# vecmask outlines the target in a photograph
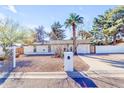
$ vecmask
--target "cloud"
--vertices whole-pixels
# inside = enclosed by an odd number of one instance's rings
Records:
[[[7,6],[7,9],[14,13],[17,13],[16,7],[12,5],[8,5],[10,6]]]
[[[25,16],[25,14],[18,11],[17,10],[15,6],[13,5],[7,5],[9,6],[4,6],[3,8],[10,11],[11,12],[15,14],[19,13],[18,14],[18,15]]]

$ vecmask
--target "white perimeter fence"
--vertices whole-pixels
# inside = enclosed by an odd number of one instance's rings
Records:
[[[96,54],[105,53],[124,53],[124,46],[110,45],[106,46],[96,46]]]

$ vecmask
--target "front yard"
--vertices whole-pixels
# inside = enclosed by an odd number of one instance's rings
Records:
[[[15,70],[14,68],[14,71],[19,72],[60,72],[64,71],[64,60],[60,58],[55,58],[52,56],[19,56],[21,57],[17,58],[17,66]],[[87,71],[89,68],[89,66],[77,56],[74,56],[74,69],[78,71]]]
[[[51,56],[23,56],[23,55],[18,58],[17,59],[17,66],[14,70],[13,72],[17,72],[20,73],[21,71],[20,78],[15,79],[11,78],[8,78],[7,81],[2,84],[1,87],[81,87],[78,81],[82,82],[84,79],[84,77],[82,78],[75,77],[79,80],[75,80],[75,79],[70,77],[68,73],[63,74],[63,77],[60,72],[64,72],[64,64],[63,59],[59,58],[55,58]],[[74,56],[74,69],[80,72],[80,71],[87,75],[97,86],[103,88],[120,87],[124,87],[124,54],[108,54],[104,55],[85,55],[78,57],[80,56]],[[50,78],[49,75],[45,75],[49,78],[32,78],[34,77],[28,78],[22,78],[27,74],[23,74],[26,72],[26,73],[35,72],[47,72],[50,74],[52,74],[48,72],[57,72],[57,74],[54,78]],[[39,76],[44,77],[44,75],[38,75]],[[58,76],[61,77],[63,78],[58,78]],[[37,73],[36,75],[37,77]],[[53,74],[52,76],[54,76]],[[82,75],[83,77],[83,74]],[[81,84],[82,86],[82,83]]]

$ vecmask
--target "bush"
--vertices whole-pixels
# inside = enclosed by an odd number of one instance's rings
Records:
[[[62,58],[64,57],[64,53],[62,48],[60,47],[59,46],[56,50],[55,57]]]
[[[0,61],[2,61],[6,59],[4,56],[0,56]]]

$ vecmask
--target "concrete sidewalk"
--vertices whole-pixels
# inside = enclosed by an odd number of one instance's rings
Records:
[[[93,81],[86,75],[82,72],[25,72],[27,73],[19,72],[11,72],[8,78],[2,83],[1,83],[0,87],[33,87],[31,88],[36,87],[47,87],[54,88],[52,87],[61,88],[67,88],[71,87],[69,88],[75,87],[73,88],[80,87],[97,87]]]
[[[69,73],[70,73],[71,77],[74,78],[83,78],[81,77],[85,78],[89,78],[88,75],[91,77],[99,77],[98,74],[101,73],[100,75],[102,76],[113,77],[123,77],[124,79],[124,72],[122,71],[117,71],[119,72],[114,71],[113,73],[111,70],[111,73],[106,71],[86,71],[84,72],[24,72],[26,73],[22,72],[11,72],[8,77],[4,76],[5,77],[0,77],[1,78],[27,78],[31,79],[35,78],[40,79],[64,79],[69,77],[68,74]]]
[[[8,78],[42,78],[40,79],[44,78],[48,79],[46,78],[53,78],[58,79],[56,78],[60,79],[59,78],[61,79],[68,78],[68,73],[70,74],[72,78],[82,78],[82,77],[84,78],[88,78],[88,76],[86,76],[83,72],[11,72]],[[4,78],[6,78],[5,76]]]

